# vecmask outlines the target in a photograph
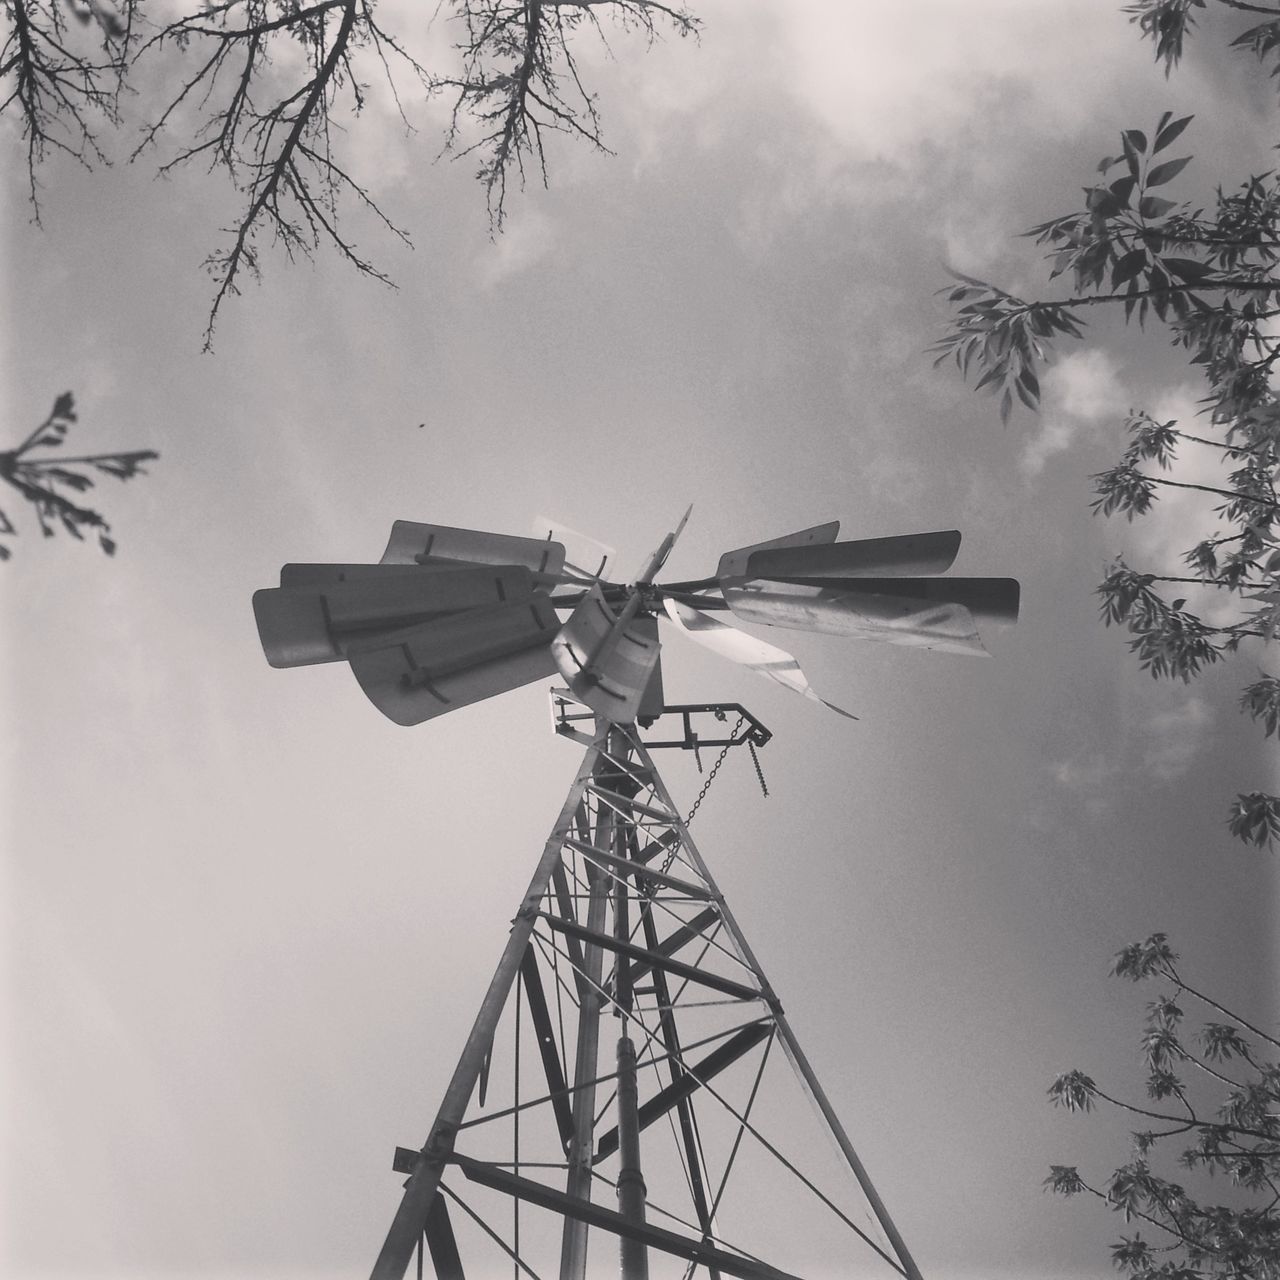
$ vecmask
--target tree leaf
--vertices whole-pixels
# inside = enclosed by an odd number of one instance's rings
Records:
[[[1150,169],[1147,175],[1146,188],[1162,185],[1178,175],[1191,160],[1192,156],[1188,156],[1165,162]]]
[[[1159,152],[1176,140],[1194,118],[1192,114],[1158,128],[1153,148],[1153,153]],[[1170,114],[1166,113],[1165,119]]]
[[[1147,262],[1147,254],[1145,249],[1135,249],[1121,257],[1114,267],[1112,274],[1112,288],[1117,288],[1140,274]]]
[[[1196,260],[1177,258],[1162,258],[1162,263],[1170,273],[1186,281],[1195,282],[1203,281],[1214,274],[1214,269],[1208,264]]]
[[[1143,218],[1152,219],[1163,217],[1176,207],[1176,202],[1162,198],[1148,195],[1143,197],[1139,203],[1139,213]]]
[[[1146,136],[1142,131],[1134,129],[1123,131],[1122,138],[1127,150],[1130,146],[1137,153],[1145,153],[1148,145]]]
[[[1136,184],[1136,178],[1130,175],[1115,180],[1109,188],[1121,207],[1128,207],[1128,203]]]

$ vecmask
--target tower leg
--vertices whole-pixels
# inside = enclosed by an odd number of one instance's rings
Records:
[[[575,1200],[591,1200],[592,1165],[600,1017],[601,1009],[596,993],[601,987],[604,953],[599,945],[588,941],[583,949],[584,993],[580,1004],[574,1078],[574,1137],[568,1152],[569,1166],[565,1195]],[[588,1223],[584,1220],[567,1216],[564,1220],[560,1274],[561,1280],[584,1280],[586,1272]],[[606,921],[608,882],[604,871],[587,863],[589,898],[587,929],[594,934],[602,933]],[[613,823],[613,812],[605,812],[594,829],[595,843],[608,844]]]

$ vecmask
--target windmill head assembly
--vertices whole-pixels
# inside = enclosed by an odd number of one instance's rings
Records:
[[[961,539],[953,530],[839,542],[836,522],[725,553],[707,578],[657,582],[684,519],[629,582],[568,563],[562,542],[398,521],[379,564],[290,564],[253,602],[262,645],[273,667],[346,660],[371,701],[394,722],[407,726],[558,673],[557,706],[577,705],[555,731],[587,749],[508,932],[505,946],[424,1143],[396,1148],[392,1167],[407,1178],[371,1280],[401,1280],[411,1268],[442,1280],[620,1275],[623,1280],[791,1280],[830,1276],[922,1280],[920,1272],[789,1023],[780,1001],[694,840],[652,760],[657,747],[698,748],[688,712],[726,713],[724,705],[664,708],[658,623],[819,703],[793,656],[732,622],[982,655],[981,629],[1016,620],[1020,588],[1012,579],[947,577]],[[740,707],[739,725],[713,743],[723,748],[702,793],[732,746],[765,742],[770,735]],[[765,864],[800,890],[821,888],[789,846]],[[843,1024],[848,1002],[823,977],[803,983],[813,1002]],[[685,713],[684,741],[643,737],[666,710]],[[896,1133],[895,1116],[875,1112],[876,1129]],[[614,1020],[616,1050],[609,1053],[605,1018]],[[476,786],[494,786],[490,771],[479,771]]]
[[[754,624],[968,654],[985,654],[979,628],[1016,621],[1020,589],[1014,579],[944,577],[956,557],[961,537],[957,530],[837,542],[838,521],[722,554],[713,576],[665,584],[654,581],[686,521],[688,512],[631,583],[613,583],[568,564],[560,542],[397,520],[379,564],[289,564],[281,570],[280,586],[256,592],[253,608],[268,661],[276,668],[346,660],[372,703],[397,724],[410,725],[558,673],[578,700],[614,724],[644,723],[662,712],[659,618],[716,653],[820,703],[791,654],[724,621],[724,616]]]

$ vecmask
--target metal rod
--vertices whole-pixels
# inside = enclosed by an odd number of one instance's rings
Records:
[[[676,1104],[691,1193],[704,1241],[710,1242],[713,1234],[713,1209],[708,1206],[704,1179],[705,1161],[689,1097],[680,1097]],[[680,1041],[664,972],[658,970],[653,973],[654,990],[658,1004],[657,1010],[662,1041],[670,1057],[669,1068],[671,1084],[677,1084],[686,1073],[681,1058]],[[650,950],[659,950],[659,944],[651,904],[647,904],[642,915],[646,940]],[[708,1268],[709,1280],[720,1280],[720,1272],[713,1266]]]
[[[693,1067],[684,1069],[678,1079],[662,1089],[637,1110],[635,1121],[637,1132],[648,1126],[751,1050],[770,1034],[772,1025],[769,1021],[749,1023]],[[598,1141],[596,1155],[597,1161],[611,1153],[626,1139],[620,1128],[603,1133]],[[619,1092],[622,1088],[620,1075]]]
[[[386,1238],[371,1273],[371,1280],[403,1280],[438,1188],[441,1170],[453,1147],[454,1137],[476,1084],[485,1053],[491,1043],[508,994],[516,976],[553,869],[562,857],[564,842],[604,744],[608,724],[600,722],[592,748],[588,749],[523,899],[496,970],[484,998],[414,1172],[410,1176]]]
[[[751,987],[689,964],[652,953],[639,945],[620,942],[610,935],[567,923],[545,912],[539,912],[540,916],[556,931],[568,935],[576,935],[586,944],[607,948],[626,958],[644,963],[650,968],[661,968],[678,976],[742,1000],[764,999],[766,994]],[[607,883],[608,878],[603,871],[596,871],[597,875]]]
[[[633,1042],[624,1032],[617,1043],[618,1083],[618,1122],[620,1165],[617,1183],[619,1213],[625,1222],[634,1227],[643,1227],[645,1223],[646,1189],[641,1166],[640,1133],[636,1071],[636,1052]],[[620,1266],[621,1280],[648,1280],[647,1249],[643,1239],[633,1235],[620,1237]]]
[[[627,1032],[627,1021],[634,1011],[634,993],[629,964],[620,956],[615,965],[615,1014],[622,1019],[622,1030],[616,1049],[618,1078],[617,1103],[620,1167],[617,1182],[618,1209],[623,1219],[633,1227],[643,1227],[645,1220],[646,1190],[641,1163],[640,1133],[636,1049]],[[634,840],[634,828],[616,824],[610,862],[624,872],[614,883],[614,930],[617,941],[628,944],[630,931],[630,891],[625,872],[637,870],[626,857]],[[629,1234],[619,1238],[621,1280],[648,1280],[647,1248],[643,1240]],[[615,733],[610,738],[609,748],[621,747],[625,753],[627,745],[621,734]],[[618,784],[633,794],[639,784],[632,779]]]
[[[806,1092],[814,1104],[865,1196],[878,1222],[898,1257],[907,1280],[923,1280],[919,1270],[797,1040],[767,979],[682,820],[677,817],[683,849],[712,890],[720,909],[725,928],[742,959],[763,985],[762,997],[769,1003],[783,1048]],[[663,804],[675,812],[671,797],[655,768],[652,785]],[[642,762],[653,769],[653,763],[642,744],[637,744],[637,755]]]
[[[649,1223],[640,1229],[624,1221],[616,1211],[586,1201],[572,1200],[562,1192],[531,1179],[519,1178],[499,1166],[456,1154],[452,1158],[469,1180],[509,1194],[519,1191],[526,1203],[541,1206],[570,1217],[579,1216],[585,1221],[604,1230],[620,1235],[631,1233],[639,1235],[652,1247],[703,1266],[715,1267],[727,1274],[747,1280],[799,1280],[794,1275],[712,1244],[690,1238]]]
[[[568,1150],[569,1168],[565,1193],[572,1201],[590,1201],[594,1118],[600,1012],[599,1002],[584,999],[579,1006],[574,1078],[573,1137]],[[585,1280],[587,1255],[587,1223],[585,1219],[566,1216],[562,1236],[560,1280]],[[609,879],[602,869],[588,860],[586,864],[589,892],[587,935],[601,935],[605,924]],[[593,988],[601,984],[604,950],[587,936],[583,950],[583,980]],[[615,814],[608,806],[597,806],[596,823],[590,843],[605,847],[611,845]],[[597,741],[608,733],[608,721],[597,719]],[[605,765],[599,756],[594,765],[598,773]]]
[[[635,870],[635,864],[631,859],[613,854],[581,841],[570,839],[568,843],[589,858],[603,866],[610,867],[624,874],[629,874]],[[658,871],[648,870],[643,874],[647,880],[691,897],[705,900],[710,896],[705,886],[670,876]]]

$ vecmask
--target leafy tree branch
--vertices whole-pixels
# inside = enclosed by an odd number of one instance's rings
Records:
[[[151,449],[70,457],[42,452],[60,449],[77,419],[71,392],[58,395],[48,416],[14,449],[0,452],[0,481],[8,485],[32,507],[43,536],[52,537],[59,526],[76,539],[83,540],[87,531],[92,531],[105,554],[113,555],[116,549],[109,524],[100,513],[73,500],[67,493],[83,493],[95,486],[94,473],[125,481],[146,473],[142,464],[159,458]],[[6,513],[0,509],[0,538],[19,532]],[[11,548],[0,541],[0,560],[10,559]]]
[[[1137,409],[1124,422],[1129,441],[1117,465],[1094,476],[1094,514],[1134,519],[1151,513],[1162,490],[1189,492],[1220,500],[1211,510],[1222,529],[1189,548],[1183,558],[1195,578],[1167,572],[1138,572],[1119,559],[1098,587],[1104,622],[1128,627],[1140,666],[1154,677],[1190,680],[1247,642],[1271,643],[1280,624],[1280,400],[1271,384],[1280,336],[1271,332],[1269,298],[1280,292],[1280,180],[1273,174],[1251,177],[1232,193],[1220,192],[1210,213],[1160,194],[1190,163],[1190,157],[1163,158],[1192,122],[1165,112],[1152,131],[1123,130],[1119,153],[1101,159],[1098,182],[1085,189],[1085,208],[1044,222],[1026,232],[1048,251],[1047,279],[1070,282],[1071,296],[1058,299],[1021,299],[994,285],[967,276],[943,290],[952,308],[952,323],[935,346],[938,362],[950,360],[979,387],[999,395],[1001,419],[1007,422],[1017,401],[1036,412],[1041,402],[1040,374],[1060,341],[1081,339],[1087,307],[1113,307],[1128,321],[1160,323],[1206,381],[1202,413],[1211,430],[1188,431]],[[1271,845],[1280,839],[1280,798],[1259,791],[1238,794],[1228,815],[1228,830],[1247,843]],[[1192,585],[1228,598],[1236,615],[1225,625],[1209,625],[1180,598],[1167,601],[1156,585]],[[1215,450],[1227,474],[1222,484],[1156,473],[1173,469],[1182,445]],[[1242,710],[1265,717],[1273,693],[1243,699]],[[1145,6],[1143,12],[1172,12],[1167,5]]]
[[[1103,1188],[1086,1181],[1074,1166],[1053,1165],[1044,1183],[1047,1190],[1069,1197],[1085,1192],[1101,1200],[1128,1222],[1136,1219],[1163,1232],[1160,1245],[1125,1236],[1110,1247],[1114,1264],[1135,1280],[1176,1277],[1188,1280],[1227,1276],[1235,1280],[1268,1280],[1280,1265],[1280,1067],[1256,1054],[1245,1033],[1276,1049],[1280,1041],[1182,980],[1166,936],[1159,933],[1123,949],[1116,957],[1112,973],[1134,981],[1163,980],[1173,987],[1149,1003],[1141,1044],[1150,1099],[1177,1098],[1188,1114],[1180,1117],[1110,1095],[1079,1069],[1061,1074],[1048,1089],[1051,1102],[1073,1112],[1090,1112],[1098,1103],[1171,1127],[1132,1133],[1133,1158],[1114,1171]],[[1155,1163],[1170,1158],[1190,1174],[1219,1175],[1238,1190],[1231,1204],[1216,1204],[1156,1172]],[[1185,995],[1196,999],[1225,1020],[1205,1023],[1191,1043],[1181,1031],[1184,1014],[1177,1000]],[[1211,1111],[1198,1110],[1176,1068],[1194,1067],[1217,1091]],[[1236,1078],[1217,1068],[1216,1063],[1239,1063]],[[1169,1150],[1170,1140],[1191,1138],[1178,1152]]]

